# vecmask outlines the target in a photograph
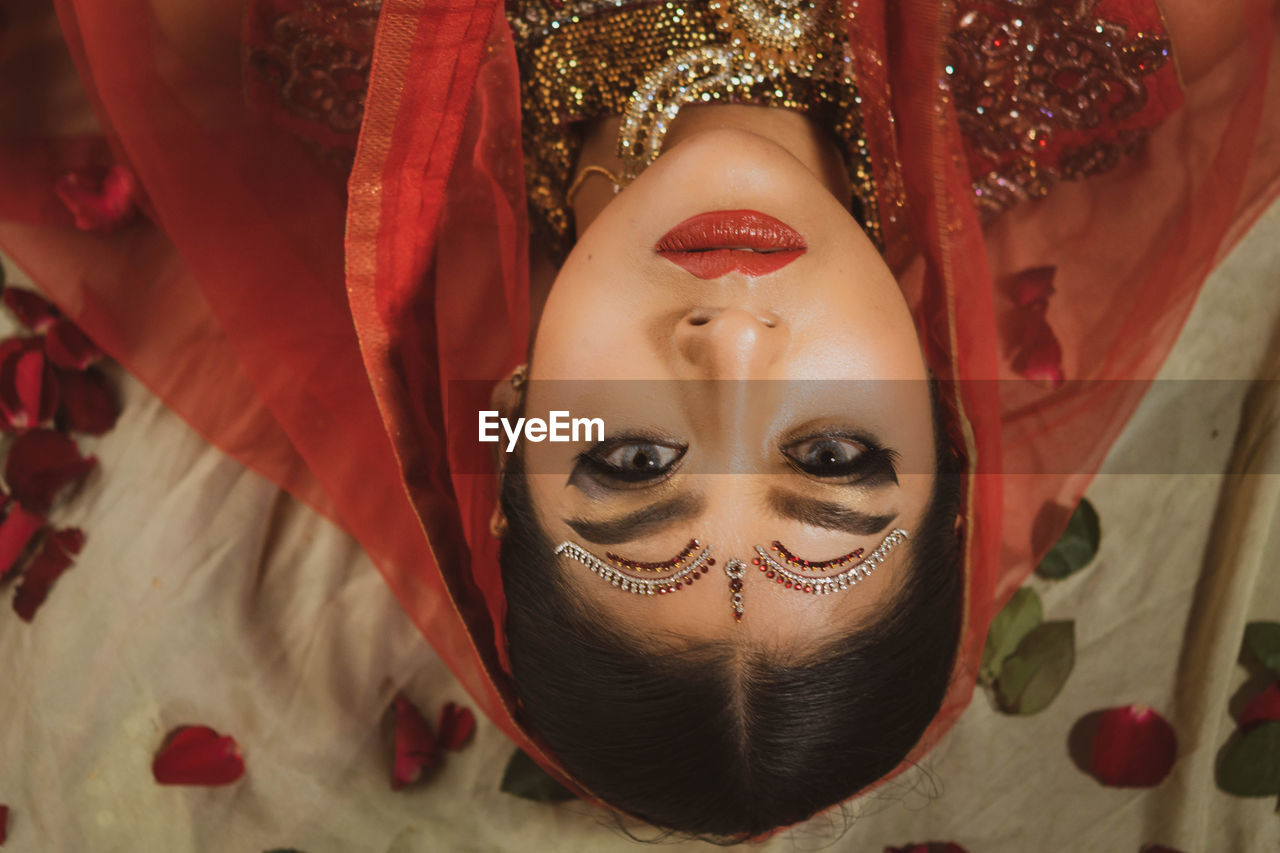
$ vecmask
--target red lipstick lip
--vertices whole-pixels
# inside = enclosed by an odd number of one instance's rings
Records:
[[[685,220],[666,233],[655,246],[655,252],[701,279],[717,278],[736,271],[752,278],[772,273],[793,261],[807,250],[807,245],[799,232],[775,218],[753,210],[727,210],[703,213]]]

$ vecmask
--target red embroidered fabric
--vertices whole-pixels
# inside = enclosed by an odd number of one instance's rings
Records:
[[[573,785],[519,719],[503,666],[502,587],[487,523],[496,487],[447,435],[451,380],[493,378],[523,359],[528,340],[527,250],[515,57],[497,1],[385,0],[380,13],[354,166],[346,187],[322,148],[346,145],[361,66],[348,52],[365,31],[323,25],[325,2],[264,2],[255,9],[296,10],[300,23],[282,29],[214,0],[56,0],[56,23],[36,0],[14,3],[0,53],[0,158],[0,244],[83,330],[215,444],[340,523],[363,544],[406,609],[485,714],[554,775]],[[932,0],[857,1],[852,25],[866,126],[881,189],[893,204],[894,263],[935,371],[959,384],[960,435],[972,468],[966,500],[966,628],[956,678],[942,711],[908,761],[927,753],[968,704],[988,623],[1053,541],[1181,328],[1203,278],[1280,189],[1280,73],[1273,3],[1232,0],[1244,23],[1217,43],[1210,29],[1169,24],[1174,54],[1204,56],[1178,98],[1171,65],[1150,52],[1162,30],[1148,0],[1098,0],[1094,13],[1124,31],[1116,57],[1092,46],[1097,63],[1079,58],[1089,36],[1063,17],[1082,4],[1011,0],[973,5],[984,25]],[[1000,72],[1026,82],[1026,94],[998,101],[1006,114],[1082,91],[1099,124],[1054,125],[1037,167],[1051,179],[1081,175],[1004,217],[976,202],[974,181],[1013,174],[1010,203],[1039,196],[1035,183],[1018,183],[1035,125],[1017,124],[1013,147],[973,141],[979,103],[945,69],[1004,46],[981,41],[1011,26],[1047,55],[1080,60],[1066,78],[1014,61]],[[138,177],[144,217],[109,235],[80,232],[52,191],[58,177],[79,167],[124,164]],[[1132,145],[1131,131],[1148,135],[1103,175],[1073,152],[1092,143]],[[1014,366],[1026,352],[1057,354],[1063,382],[1026,382]],[[315,53],[351,59],[318,76],[329,94],[287,86]],[[243,56],[260,75],[245,91]],[[1145,105],[1129,83],[1145,83]]]

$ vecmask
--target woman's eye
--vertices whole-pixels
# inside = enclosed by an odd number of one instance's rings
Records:
[[[851,439],[832,436],[823,436],[798,441],[782,449],[785,456],[797,467],[806,473],[819,477],[832,477],[845,476],[855,471],[866,452],[866,448],[860,443]]]
[[[599,474],[607,478],[629,482],[640,482],[665,477],[683,456],[686,448],[647,441],[626,441],[612,443],[589,452],[581,458]]]

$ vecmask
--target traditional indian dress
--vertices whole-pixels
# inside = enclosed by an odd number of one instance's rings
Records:
[[[1245,1],[1242,34],[1207,72],[1183,81],[1159,8],[1150,0],[846,0],[806,24],[809,4],[725,0],[707,5],[553,0],[514,3],[402,0],[254,0],[247,3],[56,0],[57,28],[27,2],[0,24],[3,89],[22,121],[0,127],[0,245],[87,334],[208,440],[348,530],[368,552],[406,611],[488,718],[555,777],[590,798],[523,723],[507,672],[498,548],[487,527],[497,487],[487,460],[449,425],[475,422],[470,382],[493,382],[525,358],[529,343],[529,235],[563,250],[572,240],[564,198],[581,121],[616,112],[633,143],[658,140],[670,106],[706,100],[768,103],[806,111],[829,125],[851,165],[850,202],[898,277],[958,425],[951,439],[964,456],[964,630],[952,685],[939,714],[902,767],[921,758],[969,704],[988,623],[1051,545],[1176,337],[1205,277],[1280,190],[1280,72],[1273,4]],[[629,151],[640,167],[656,150]],[[656,32],[672,49],[653,52]]]

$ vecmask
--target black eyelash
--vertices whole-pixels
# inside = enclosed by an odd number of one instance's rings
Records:
[[[652,484],[666,479],[675,471],[687,451],[687,445],[672,443],[669,437],[643,433],[633,433],[614,436],[596,444],[576,456],[571,480],[585,470],[598,482],[621,484],[623,488]],[[631,444],[651,444],[677,451],[676,457],[663,469],[655,473],[644,471],[629,471],[621,469],[603,461],[602,457],[615,449]]]
[[[883,482],[898,483],[897,468],[900,456],[897,451],[883,447],[871,436],[839,432],[819,432],[794,439],[787,444],[788,448],[810,441],[821,439],[839,439],[855,442],[863,446],[864,450],[857,458],[837,469],[834,473],[818,474],[808,470],[783,449],[783,454],[790,466],[801,474],[828,482],[837,482],[842,484],[877,485]]]

